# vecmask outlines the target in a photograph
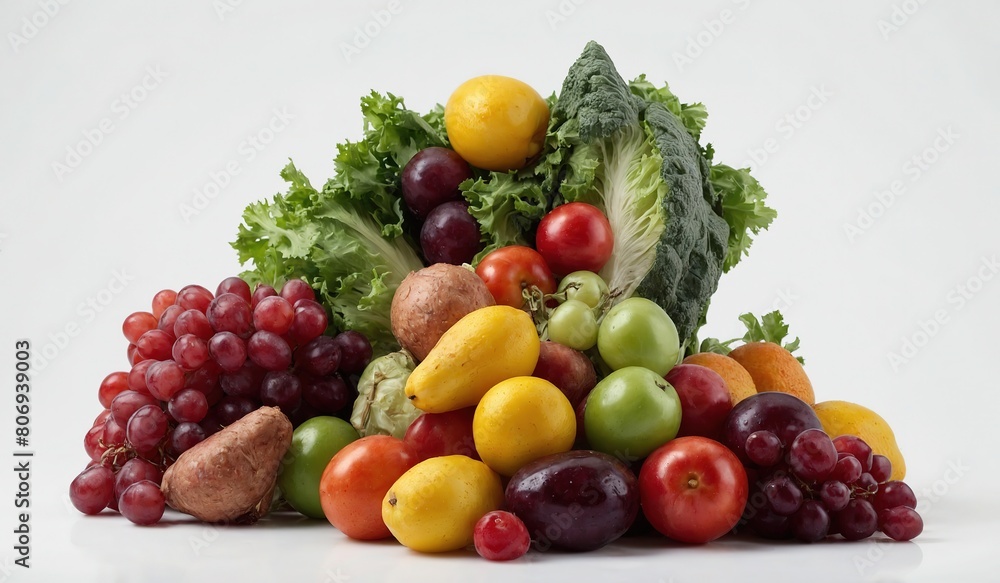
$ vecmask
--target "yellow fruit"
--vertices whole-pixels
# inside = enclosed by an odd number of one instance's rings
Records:
[[[730,352],[729,356],[740,364],[750,375],[758,392],[776,391],[791,394],[811,405],[815,403],[815,397],[812,385],[802,366],[792,354],[779,345],[771,342],[753,342],[742,345]]]
[[[727,356],[715,353],[706,352],[690,355],[684,359],[683,363],[703,366],[711,369],[721,376],[725,382],[730,393],[733,405],[737,404],[744,399],[757,393],[753,379],[747,371],[735,360]]]
[[[468,80],[453,92],[445,106],[444,121],[451,146],[460,156],[472,165],[486,170],[503,171],[520,169],[541,152],[549,120],[549,111],[545,100],[530,86],[516,79],[495,75],[485,75]]]
[[[563,392],[547,380],[529,376],[522,376],[506,380],[491,388],[483,397],[475,411],[473,425],[473,436],[477,451],[482,459],[488,466],[502,475],[509,477],[527,463],[544,456],[568,451],[572,448],[576,435],[576,417],[573,407]]]
[[[825,432],[833,438],[842,435],[853,435],[862,439],[870,446],[875,454],[883,455],[890,460],[892,467],[891,480],[903,480],[906,470],[905,461],[900,451],[891,427],[881,416],[866,407],[846,401],[825,401],[814,405],[813,409],[820,421]]]
[[[443,552],[461,549],[473,543],[473,533],[476,522],[486,513],[500,508],[505,498],[500,478],[486,464],[462,455],[453,455],[430,458],[414,466],[406,472],[391,486],[382,502],[382,518],[389,530],[400,543],[414,550],[424,552]]]
[[[531,318],[526,312],[509,306],[498,305],[481,308],[467,314],[446,331],[424,359],[409,376],[404,389],[414,406],[426,412],[440,413],[476,405],[487,391],[499,382],[512,377],[531,374],[539,357],[540,341]]]

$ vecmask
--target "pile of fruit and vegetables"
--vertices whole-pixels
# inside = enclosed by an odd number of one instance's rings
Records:
[[[401,97],[373,92],[361,99],[365,135],[337,146],[334,177],[316,186],[290,162],[282,172],[288,191],[247,207],[234,246],[249,271],[223,280],[214,292],[197,284],[154,294],[150,311],[134,312],[123,321],[130,370],[108,374],[98,389],[102,410],[84,439],[91,462],[69,487],[73,504],[86,515],[113,509],[140,526],[159,522],[166,506],[212,523],[252,524],[270,512],[294,512],[321,519],[358,541],[393,538],[419,552],[473,548],[489,560],[515,559],[533,548],[587,551],[605,546],[631,531],[703,544],[731,533],[811,542],[834,536],[853,541],[881,533],[894,540],[914,539],[924,528],[891,430],[881,417],[858,404],[817,400],[781,313],[742,316],[747,335],[727,341],[698,337],[721,277],[747,256],[752,241],[776,216],[750,171],[717,163],[712,146],[700,141],[708,112],[641,77],[626,83],[602,47],[591,42],[549,99],[512,77],[482,76],[465,82],[429,114],[407,110]]]

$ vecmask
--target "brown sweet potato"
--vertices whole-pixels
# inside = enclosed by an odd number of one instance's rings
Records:
[[[247,415],[183,453],[164,473],[161,488],[168,504],[173,508],[207,522],[252,523],[268,511],[280,463],[291,442],[293,428],[287,417],[276,407],[263,407]]]
[[[422,361],[445,332],[456,322],[469,313],[480,308],[495,305],[495,301],[485,284],[474,272],[466,268],[448,264],[438,263],[411,273],[404,278],[393,297],[390,314],[392,331],[402,347],[409,351],[417,361]]]

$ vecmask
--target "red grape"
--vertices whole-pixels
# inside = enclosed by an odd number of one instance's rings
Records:
[[[285,370],[291,365],[291,349],[286,341],[272,332],[262,330],[254,333],[250,338],[247,344],[247,351],[249,359],[259,366],[270,371]]]
[[[799,434],[793,441],[789,449],[789,465],[797,477],[809,482],[820,481],[826,478],[835,467],[838,459],[837,451],[832,441],[826,433],[818,429],[807,429]]]
[[[812,500],[806,500],[795,514],[790,517],[789,524],[792,532],[797,539],[806,542],[816,542],[826,537],[829,531],[830,523],[830,516],[819,502]]]
[[[254,290],[251,299],[251,308],[256,308],[260,301],[267,297],[278,295],[276,291],[272,286],[264,284],[258,284]]]
[[[193,389],[184,389],[173,396],[168,403],[168,411],[173,419],[181,423],[187,422],[192,423],[198,423],[204,418],[208,411],[209,407],[206,396],[200,391]]]
[[[178,317],[186,310],[178,305],[173,305],[166,308],[160,316],[158,323],[157,328],[166,332],[174,336],[174,326]]]
[[[835,465],[834,469],[830,474],[829,479],[836,480],[847,484],[856,482],[860,477],[862,473],[862,464],[852,455],[849,454],[839,458]]]
[[[183,387],[186,389],[194,389],[204,393],[206,397],[210,396],[218,384],[220,373],[218,365],[211,361],[207,361],[203,366],[187,374]]]
[[[135,344],[141,335],[150,330],[157,328],[158,320],[152,313],[146,312],[134,312],[125,318],[122,328],[124,336],[130,344]]]
[[[330,336],[318,336],[297,349],[294,356],[296,365],[309,373],[319,376],[324,376],[336,372],[340,361],[340,345]]]
[[[235,294],[227,293],[213,299],[206,312],[206,316],[215,332],[229,331],[241,337],[245,337],[251,333],[253,328],[250,304]]]
[[[72,481],[69,488],[70,499],[75,508],[84,514],[93,515],[98,513],[108,506],[114,496],[114,474],[111,469],[100,465],[96,465],[87,468]]]
[[[126,439],[126,433],[123,425],[116,422],[113,418],[109,418],[105,423],[103,436],[102,438],[105,445],[110,448],[122,447],[125,443]]]
[[[285,282],[280,291],[280,296],[287,300],[290,305],[295,306],[296,302],[302,299],[315,300],[315,293],[310,285],[302,279],[292,279]]]
[[[226,395],[237,397],[253,399],[259,399],[261,381],[262,381],[266,371],[250,361],[246,361],[238,371],[220,374],[220,382],[222,389]]]
[[[338,413],[353,400],[354,395],[352,390],[349,386],[338,374],[331,377],[303,379],[302,392],[302,399],[321,414],[330,415]]]
[[[191,423],[185,422],[177,425],[171,434],[168,446],[170,451],[173,455],[178,456],[202,441],[207,437],[207,433],[203,427],[197,423]]]
[[[867,472],[871,470],[873,453],[871,447],[866,444],[862,439],[852,435],[842,435],[833,439],[834,444],[838,452],[843,453],[850,453],[861,463],[863,472]]]
[[[870,472],[869,472],[876,482],[880,484],[889,480],[891,476],[892,470],[891,462],[886,456],[875,454],[872,459],[872,464]]]
[[[99,388],[98,395],[100,403],[105,409],[109,409],[112,401],[119,394],[128,390],[128,373],[124,372],[113,372],[105,377],[102,381]]]
[[[153,297],[151,305],[153,316],[159,319],[165,310],[176,303],[177,292],[169,289],[165,289],[156,293]]]
[[[118,394],[112,402],[110,410],[110,416],[115,422],[124,427],[128,422],[134,412],[143,406],[148,405],[158,405],[157,400],[150,395],[131,390]]]
[[[160,485],[162,478],[162,471],[153,464],[146,460],[138,457],[126,461],[119,470],[116,475],[114,489],[114,498],[117,500],[128,487],[137,482],[144,480],[148,480]]]
[[[103,454],[107,448],[100,443],[103,438],[106,422],[105,423],[95,424],[86,434],[84,440],[84,448],[91,460],[100,461]]]
[[[256,329],[269,331],[279,335],[285,335],[291,326],[294,315],[294,308],[285,298],[278,296],[270,296],[260,300],[253,311],[253,324]]]
[[[178,338],[184,335],[190,334],[207,341],[215,333],[206,315],[200,311],[191,309],[184,311],[178,315],[173,326],[173,334]]]
[[[863,473],[859,478],[855,484],[855,490],[865,494],[875,494],[879,488],[878,483],[870,473]]]
[[[851,499],[851,490],[847,485],[839,481],[831,480],[823,483],[819,491],[820,499],[828,511],[835,512],[842,510]]]
[[[901,481],[890,481],[879,485],[879,489],[872,501],[874,509],[880,513],[885,510],[889,510],[899,506],[903,506],[911,508],[915,508],[917,502],[916,497],[912,490],[908,485]]]
[[[225,396],[213,409],[214,414],[213,416],[217,422],[223,426],[227,426],[240,419],[257,408],[256,404],[248,399],[239,397]]]
[[[849,501],[846,507],[836,514],[837,531],[847,540],[859,540],[869,537],[877,530],[878,524],[876,512],[868,501],[856,498]]]
[[[766,498],[771,509],[775,512],[781,515],[788,516],[796,512],[800,508],[803,501],[803,494],[800,488],[786,475],[779,474],[772,477],[765,485],[763,489]]]
[[[146,383],[145,376],[150,366],[159,361],[151,360],[145,360],[134,365],[128,375],[128,387],[133,391],[149,395],[148,387]]]
[[[171,352],[174,339],[173,334],[157,329],[145,332],[136,342],[137,349],[137,353],[145,359],[164,360],[171,358]]]
[[[151,525],[159,521],[163,514],[165,507],[165,497],[157,484],[147,480],[143,480],[134,483],[124,490],[119,499],[119,510],[124,517],[138,525]]]
[[[340,347],[340,358],[339,371],[345,374],[360,374],[368,364],[373,354],[372,346],[366,337],[357,331],[350,330],[339,333],[334,339]]]
[[[194,309],[204,313],[214,297],[212,293],[204,287],[197,285],[190,285],[182,288],[178,291],[176,303],[186,310]]]
[[[765,468],[771,467],[777,464],[781,459],[783,453],[783,449],[780,441],[776,435],[772,432],[767,430],[761,430],[752,433],[746,438],[745,449],[747,457],[754,463]]]
[[[208,343],[208,350],[211,357],[219,366],[224,372],[233,372],[239,370],[244,364],[247,358],[246,343],[236,335],[231,332],[220,332],[211,337]]]
[[[129,420],[126,430],[129,443],[139,452],[148,452],[155,449],[166,434],[168,427],[168,416],[156,405],[147,405],[138,409]]]
[[[323,334],[328,324],[328,317],[324,308],[317,302],[307,299],[303,299],[294,303],[294,314],[291,326],[288,333],[289,337],[297,344],[303,344]]]
[[[923,522],[921,516],[913,509],[904,505],[882,511],[878,515],[878,521],[879,529],[893,540],[900,541],[908,541],[919,535],[923,529]]]
[[[265,375],[260,387],[260,400],[264,406],[277,406],[287,415],[294,411],[300,404],[302,395],[302,383],[298,377],[288,371],[271,371]]]
[[[182,368],[175,362],[171,360],[164,360],[152,364],[146,371],[145,379],[147,388],[151,395],[162,401],[168,401],[173,395],[184,387],[185,379],[185,374]]]
[[[172,348],[172,356],[174,361],[186,371],[192,371],[199,368],[208,360],[209,356],[208,346],[204,340],[192,334],[187,334],[177,337]]]
[[[92,424],[92,427],[100,424],[104,424],[112,412],[110,409],[103,409],[94,420]]]
[[[487,559],[495,561],[504,561],[516,559],[524,555],[528,551],[530,544],[530,537],[527,529],[522,520],[510,512],[499,510],[495,510],[487,513],[476,522],[474,529],[474,545],[478,554]]]
[[[226,293],[232,293],[240,297],[249,304],[252,299],[251,291],[249,285],[239,277],[233,276],[225,279],[219,284],[215,293],[216,297],[220,296]]]

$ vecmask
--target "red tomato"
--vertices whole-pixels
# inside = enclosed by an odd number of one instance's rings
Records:
[[[641,507],[650,524],[667,537],[681,542],[700,544],[715,540],[730,531],[739,521],[748,497],[748,479],[741,462],[729,449],[720,443],[704,437],[691,436],[674,439],[656,450],[643,462],[639,477]]]
[[[506,246],[493,251],[486,255],[476,268],[476,273],[484,282],[498,304],[520,308],[523,304],[522,290],[532,284],[546,294],[555,293],[556,283],[552,273],[544,258],[535,250],[525,246]]]
[[[538,226],[536,234],[536,247],[554,273],[561,277],[573,272],[582,270],[596,272],[601,270],[612,254],[614,243],[613,233],[608,218],[596,207],[582,202],[571,202],[557,207],[543,217]]]
[[[330,523],[349,537],[361,540],[374,540],[392,537],[391,533],[384,523],[381,512],[382,501],[391,486],[404,473],[419,461],[410,447],[401,440],[387,435],[374,435],[361,438],[342,448],[329,462],[321,478],[320,487],[320,499],[323,510]]]

